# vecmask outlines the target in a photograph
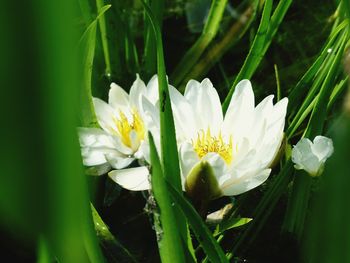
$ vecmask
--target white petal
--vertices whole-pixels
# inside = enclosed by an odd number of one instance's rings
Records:
[[[280,147],[282,143],[284,134],[283,134],[285,119],[286,111],[288,100],[285,98],[281,100],[274,106],[272,106],[272,96],[268,96],[259,104],[255,110],[255,120],[251,130],[253,131],[250,135],[250,142],[255,146],[251,146],[256,149],[257,153],[257,160],[260,160],[262,167],[266,168],[270,166],[273,161],[278,153]]]
[[[214,172],[214,174],[216,178],[218,181],[219,183],[220,178],[226,174],[226,164],[219,154],[215,153],[208,153],[201,159],[204,161],[208,161]]]
[[[188,83],[186,87],[185,96],[187,100],[191,105],[197,120],[196,121],[196,130],[202,130],[206,131],[210,127],[213,134],[217,135],[223,121],[223,117],[220,100],[216,90],[213,86],[209,79],[204,79],[199,85],[198,82],[191,80]]]
[[[312,145],[311,141],[307,138],[303,138],[293,147],[292,156],[292,161],[297,164],[301,164],[306,155],[312,155],[311,146]]]
[[[325,162],[325,160],[331,156],[334,150],[333,143],[331,139],[323,136],[316,136],[314,139],[312,147],[312,152],[317,156],[320,161],[321,162]]]
[[[238,195],[248,191],[260,185],[264,182],[265,182],[269,175],[270,175],[271,169],[266,169],[264,170],[256,171],[251,171],[242,176],[238,176],[240,177],[238,179],[233,177],[233,179],[229,180],[227,180],[221,188],[223,194],[227,196]]]
[[[95,150],[96,149],[86,148],[82,148],[81,151],[82,156],[83,160],[83,164],[86,166],[93,166],[105,164],[107,163],[107,161],[103,152]]]
[[[311,141],[307,138],[303,138],[295,145],[292,151],[292,160],[295,164],[295,168],[300,170],[301,169],[305,170],[306,171],[310,174],[312,175],[316,175],[321,165],[321,163],[318,159],[316,155],[314,155],[311,149],[312,145]]]
[[[109,153],[105,155],[105,156],[109,164],[115,169],[122,169],[130,165],[130,164],[136,159],[131,157],[125,156],[119,156],[115,154],[111,153]]]
[[[159,108],[151,103],[146,97],[142,97],[143,119],[145,125],[147,130],[151,132],[154,136],[159,136],[160,124],[160,119]],[[155,142],[157,139],[157,137],[154,137]]]
[[[125,90],[124,90],[118,85],[114,83],[111,83],[109,92],[108,103],[116,110],[128,108],[130,107],[129,102],[129,96]]]
[[[78,132],[80,144],[83,147],[100,146],[104,146],[108,147],[113,148],[114,146],[111,135],[104,131],[104,130],[96,128],[90,128],[78,127]]]
[[[150,163],[150,153],[149,144],[148,140],[143,140],[140,145],[138,150],[134,155],[137,159],[141,160],[143,159]]]
[[[154,75],[148,83],[147,85],[146,92],[146,96],[149,101],[154,105],[159,99],[158,81],[158,76],[156,75]]]
[[[273,108],[273,95],[270,95],[260,102],[254,110],[254,120],[252,124],[252,126],[249,133],[249,137],[252,144],[254,145],[258,142],[262,143],[261,132],[262,127],[263,125],[267,125],[269,124],[267,121],[271,115]]]
[[[191,111],[196,118],[195,119],[193,125],[196,131],[200,131],[201,129],[205,129],[205,130],[209,127],[206,127],[207,123],[205,121],[205,116],[203,116],[201,110],[204,104],[202,104],[200,100],[198,95],[201,88],[201,84],[197,81],[193,80],[189,80],[186,86],[184,96],[188,102],[191,107]]]
[[[131,130],[129,134],[131,142],[131,150],[132,148],[135,153],[137,151],[140,145],[140,141],[137,134],[135,130]]]
[[[191,106],[181,93],[173,87],[174,86],[169,85],[170,98],[171,98],[173,114],[175,123],[176,132],[177,140],[178,144],[180,144],[184,141],[189,138],[193,138],[196,132],[196,128],[193,124],[195,118]]]
[[[283,98],[275,104],[273,110],[271,118],[271,123],[277,122],[278,121],[282,119],[283,120],[285,119],[288,103],[288,98]]]
[[[136,74],[136,79],[132,85],[130,89],[129,96],[130,102],[130,106],[132,107],[136,107],[136,109],[140,110],[141,108],[141,101],[142,95],[146,94],[146,87],[145,83],[141,80],[138,74]]]
[[[115,125],[114,119],[117,115],[115,110],[108,104],[102,100],[98,98],[93,98],[93,101],[96,115],[99,125],[106,131],[113,134],[116,128]]]
[[[120,170],[115,170],[108,173],[109,177],[124,188],[133,191],[139,191],[146,190],[150,189],[149,175],[149,171],[146,167],[142,166],[142,167],[131,168]]]
[[[236,138],[240,138],[248,133],[252,123],[253,119],[254,106],[255,104],[254,99],[254,95],[251,84],[249,80],[243,80],[238,83],[236,87],[233,95],[231,99],[230,104],[224,118],[223,131],[224,134],[233,134]]]
[[[112,152],[116,155],[121,156],[122,154],[116,149],[113,137],[104,131],[100,129],[94,128],[78,128],[79,138],[80,144],[82,151],[83,163],[87,166],[93,166],[103,164],[107,162],[106,158],[104,154]]]
[[[180,160],[181,170],[184,180],[188,175],[189,173],[192,169],[200,160],[197,154],[194,150],[192,144],[185,142],[180,147],[179,151],[180,155]]]
[[[208,121],[208,126],[210,126],[212,131],[214,134],[218,134],[218,133],[223,121],[223,114],[220,99],[218,94],[211,81],[207,78],[203,80],[201,84],[202,88],[202,92],[200,97],[202,101],[201,108],[202,106],[202,112],[203,116],[205,116]]]

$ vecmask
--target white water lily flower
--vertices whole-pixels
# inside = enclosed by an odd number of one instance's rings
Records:
[[[323,168],[326,161],[332,154],[334,150],[333,143],[331,139],[323,136],[316,136],[312,142],[307,138],[303,138],[293,147],[292,154],[292,160],[295,164],[294,167],[299,170],[304,170],[312,176],[316,176],[322,173]]]
[[[267,97],[255,107],[254,94],[249,80],[242,80],[236,87],[225,116],[223,114],[218,94],[209,79],[205,79],[200,83],[193,80],[188,81],[184,96],[175,89],[170,89],[170,95],[172,102],[178,142],[183,185],[186,191],[198,184],[208,181],[212,190],[202,184],[196,191],[206,195],[208,199],[213,199],[223,195],[228,196],[241,194],[262,184],[268,177],[271,171],[270,166],[277,154],[282,142],[288,98],[284,98],[273,106],[273,94]],[[197,179],[195,174],[201,177]]]
[[[134,168],[122,169],[128,166],[136,159],[142,164],[146,161],[149,162],[149,150],[147,132],[148,128],[145,121],[148,117],[148,113],[144,110],[143,103],[154,105],[158,102],[158,79],[155,75],[146,86],[138,75],[132,86],[128,95],[121,87],[114,83],[111,84],[109,92],[108,103],[98,98],[93,98],[94,106],[98,122],[101,128],[79,128],[79,134],[81,149],[84,165],[98,167],[102,167],[102,173],[111,168],[116,169],[109,173],[110,178],[123,187],[130,190],[144,190],[150,187],[148,178],[149,172],[147,168],[143,166]]]

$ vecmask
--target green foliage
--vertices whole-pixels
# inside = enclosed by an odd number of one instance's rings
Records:
[[[0,187],[0,207],[1,223],[5,228],[5,236],[14,234],[16,239],[34,244],[30,249],[37,250],[37,262],[147,262],[225,262],[246,259],[253,262],[274,261],[261,255],[284,248],[283,239],[287,232],[308,262],[348,262],[349,253],[344,244],[348,244],[349,213],[347,208],[348,192],[349,120],[347,107],[344,111],[342,105],[349,78],[343,71],[343,60],[349,46],[350,1],[338,0],[338,9],[332,1],[320,5],[316,0],[296,1],[288,0],[272,1],[246,0],[239,3],[225,0],[212,0],[202,31],[198,34],[188,30],[185,18],[186,5],[190,3],[196,8],[196,1],[132,0],[79,0],[74,6],[70,1],[50,2],[37,0],[24,4],[20,11],[14,4],[4,3],[0,12],[0,26],[6,36],[0,44],[1,60],[0,79],[4,78],[1,107],[5,135],[1,136],[3,177]],[[273,167],[271,175],[264,185],[230,200],[231,209],[220,222],[210,222],[205,218],[209,212],[221,208],[227,197],[209,200],[221,195],[217,186],[211,197],[206,188],[192,188],[201,193],[200,201],[191,199],[191,192],[181,182],[177,143],[169,92],[166,67],[171,75],[169,79],[181,92],[189,78],[210,77],[224,100],[222,108],[226,111],[237,83],[245,77],[252,80],[256,102],[269,94],[277,93],[277,100],[287,96],[289,101],[285,130],[286,146],[281,148],[280,158]],[[90,167],[82,171],[76,126],[98,127],[91,96],[106,98],[110,83],[114,82],[123,87],[129,87],[138,72],[146,82],[153,74],[158,73],[161,149],[156,149],[152,135],[149,134],[151,160],[151,192],[132,193],[119,189],[109,189],[105,176],[90,180],[95,170],[107,171],[105,166]],[[323,176],[315,180],[300,171],[295,171],[290,156],[291,147],[302,137],[312,138],[325,133],[334,139],[335,153],[327,165]],[[197,186],[204,180],[216,182],[212,174],[207,178],[196,176],[190,183]],[[141,234],[148,241],[140,247],[133,243]],[[131,230],[124,226],[124,221],[137,226]],[[95,190],[89,194],[86,179]],[[296,254],[289,252],[288,256],[297,258]],[[92,199],[97,209],[89,205]],[[197,202],[202,205],[197,212]],[[274,238],[277,242],[265,242]],[[285,262],[282,256],[277,262]],[[147,209],[143,209],[147,198]],[[117,215],[123,221],[116,221]]]

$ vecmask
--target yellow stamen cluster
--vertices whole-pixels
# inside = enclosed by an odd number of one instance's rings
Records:
[[[204,157],[207,153],[213,152],[218,154],[224,159],[227,164],[230,164],[233,158],[232,153],[233,146],[232,145],[232,136],[230,136],[229,143],[225,143],[223,140],[221,133],[220,133],[218,137],[212,136],[210,132],[210,129],[208,128],[207,132],[201,131],[198,135],[197,140],[193,141],[192,142],[194,149],[200,158]]]
[[[132,147],[131,139],[130,137],[130,133],[133,129],[135,131],[139,142],[144,139],[145,133],[145,129],[144,124],[140,116],[140,115],[136,109],[132,109],[132,119],[133,117],[132,123],[130,123],[125,115],[122,111],[119,112],[120,118],[115,120],[116,126],[122,141],[126,146],[131,147]]]

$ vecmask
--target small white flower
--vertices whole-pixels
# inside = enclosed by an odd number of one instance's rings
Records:
[[[104,168],[100,170],[105,172],[108,167],[115,169],[109,173],[110,178],[123,187],[132,190],[144,190],[150,187],[148,178],[149,172],[147,168],[143,166],[134,168],[122,169],[128,166],[136,159],[142,164],[146,161],[149,162],[149,149],[147,133],[149,127],[147,126],[148,112],[143,105],[155,105],[158,100],[158,79],[155,75],[146,86],[138,75],[130,90],[130,94],[127,94],[121,87],[114,83],[111,84],[109,92],[108,103],[98,98],[93,98],[94,106],[98,122],[101,128],[78,128],[81,148],[84,165]],[[97,173],[100,169],[96,169]]]
[[[236,87],[229,106],[225,116],[223,114],[218,94],[209,79],[205,79],[200,83],[191,79],[187,84],[184,96],[175,89],[170,87],[170,95],[172,102],[179,150],[181,170],[183,179],[183,187],[188,191],[189,186],[202,185],[194,191],[201,193],[211,199],[224,195],[228,196],[241,194],[262,184],[268,177],[271,171],[270,166],[276,156],[282,142],[288,98],[284,98],[273,106],[273,94],[267,97],[255,107],[254,94],[249,80],[242,80]],[[210,191],[204,181],[210,182],[213,187]],[[192,174],[201,174],[199,178]]]
[[[295,164],[294,167],[299,170],[304,170],[312,176],[316,176],[322,173],[323,168],[326,161],[332,154],[334,150],[333,143],[331,139],[323,136],[316,136],[312,142],[307,138],[303,138],[293,147],[292,154],[292,160]]]

